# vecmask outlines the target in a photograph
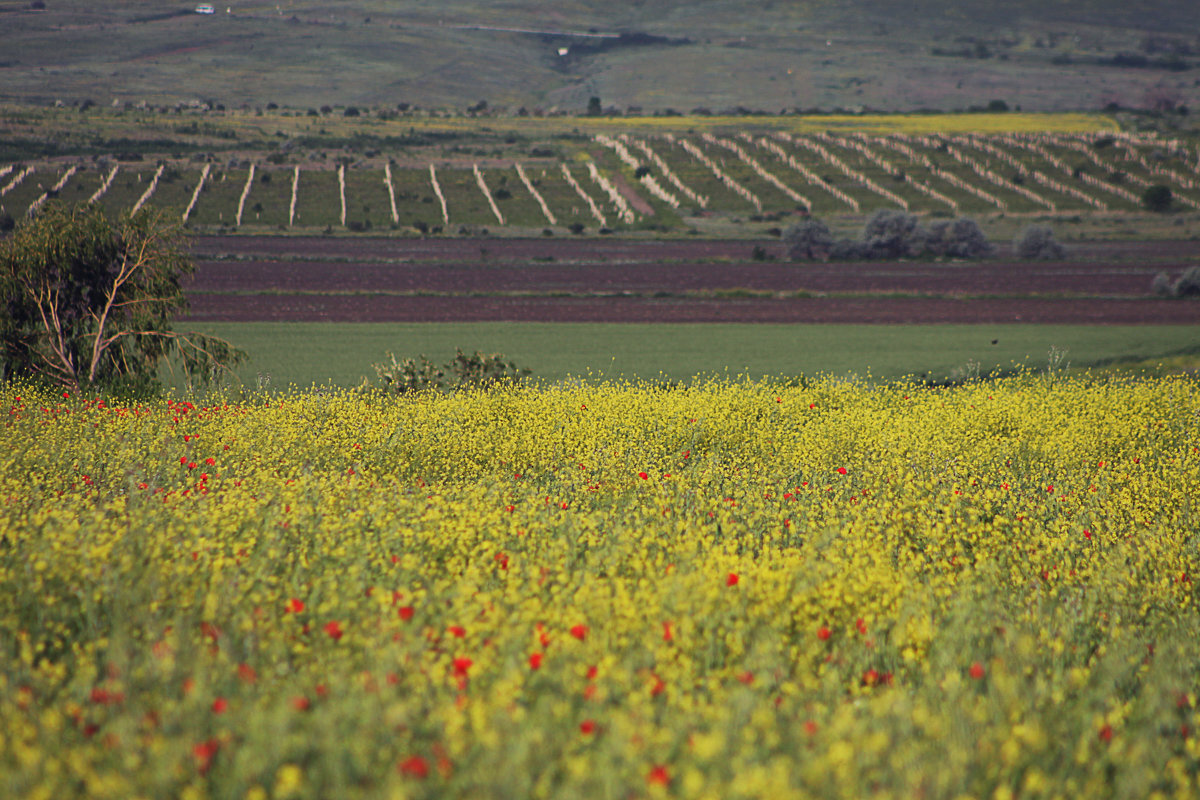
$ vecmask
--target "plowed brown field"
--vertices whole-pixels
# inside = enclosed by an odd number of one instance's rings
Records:
[[[662,241],[558,239],[368,239],[228,237],[195,240],[197,274],[188,286],[192,319],[240,321],[595,321],[628,322],[1041,323],[1129,324],[1200,322],[1200,302],[1157,298],[1149,290],[1155,273],[1175,273],[1200,260],[1200,246],[1193,242],[1128,242],[1075,244],[1064,261],[1031,263],[1014,260],[1003,247],[996,258],[973,262],[933,261],[785,263],[779,241]],[[772,259],[750,258],[756,244]]]

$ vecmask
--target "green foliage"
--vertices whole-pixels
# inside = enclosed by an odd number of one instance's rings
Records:
[[[975,221],[967,217],[937,222],[927,229],[921,225],[915,214],[893,209],[879,209],[867,220],[861,240],[835,240],[828,228],[819,220],[809,219],[788,228],[783,234],[789,260],[884,260],[927,256],[974,259],[992,255],[994,248]]]
[[[1166,297],[1195,297],[1200,296],[1200,266],[1192,266],[1183,272],[1178,279],[1172,282],[1167,272],[1161,272],[1156,275],[1152,283],[1152,290],[1155,294]]]
[[[1172,205],[1173,199],[1173,195],[1169,187],[1161,184],[1155,184],[1150,186],[1143,192],[1141,200],[1143,205],[1147,210],[1158,213],[1163,213],[1169,211]]]
[[[177,225],[167,224],[161,214],[143,213],[110,221],[98,207],[84,205],[71,207],[51,203],[34,218],[20,222],[11,236],[0,242],[0,351],[6,376],[40,379],[61,387],[105,386],[144,390],[156,387],[159,362],[171,356],[178,357],[189,380],[207,381],[243,360],[246,355],[222,340],[200,334],[172,331],[172,318],[188,308],[180,281],[195,270]]]
[[[865,225],[861,244],[863,248],[862,257],[874,259],[887,259],[919,256],[925,249],[929,233],[920,226],[917,215],[893,209],[880,209],[869,218]]]
[[[983,258],[992,254],[995,248],[987,239],[979,225],[972,219],[964,217],[949,221],[934,222],[929,228],[926,244],[927,251],[936,256],[963,259]]]
[[[834,244],[833,236],[828,227],[820,220],[809,218],[786,228],[782,237],[786,246],[786,253],[788,260],[828,260]]]
[[[1175,283],[1174,287],[1174,294],[1181,297],[1186,296],[1200,296],[1200,266],[1194,266],[1187,269]]]
[[[1027,260],[1058,260],[1064,257],[1065,251],[1061,244],[1055,239],[1052,229],[1046,225],[1032,224],[1025,228],[1015,240],[1013,246],[1014,252],[1019,258]]]
[[[389,392],[404,393],[432,390],[437,391],[450,391],[518,381],[532,373],[529,369],[520,367],[513,361],[506,361],[501,353],[485,354],[479,351],[467,354],[457,347],[455,357],[443,365],[436,365],[423,354],[414,359],[410,358],[398,362],[394,354],[389,353],[390,363],[382,363],[373,365],[378,377],[383,383],[383,388]]]

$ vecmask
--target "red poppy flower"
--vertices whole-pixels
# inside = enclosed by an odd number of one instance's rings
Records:
[[[413,755],[398,764],[398,771],[403,775],[418,779],[425,779],[429,773],[429,769],[428,762],[422,756]]]
[[[810,736],[815,735],[818,730],[818,724],[811,720],[807,720],[803,725],[805,732]]]
[[[211,738],[203,742],[194,745],[192,751],[197,763],[197,767],[201,774],[205,773],[208,769],[212,760],[216,755],[220,746],[219,740]]]
[[[865,622],[862,618],[856,618],[856,627],[859,633],[863,635],[867,634],[867,628]]]
[[[473,663],[472,659],[465,657],[459,657],[454,660],[453,665],[454,675],[461,677],[465,677]]]
[[[539,652],[529,655],[529,664],[531,669],[538,670],[542,664],[543,658],[543,654]]]
[[[222,697],[217,697],[212,704],[212,712],[215,714],[223,714],[228,708],[228,701]]]
[[[414,615],[414,608],[411,606],[403,606],[398,609],[398,615],[401,620],[408,621],[412,619]]]
[[[726,580],[726,586],[730,587],[734,586],[738,584],[740,579],[736,573],[729,573]]]
[[[969,674],[971,678],[978,680],[983,678],[985,674],[985,669],[981,662],[975,660],[969,668]]]
[[[337,621],[330,621],[324,625],[324,630],[327,635],[335,641],[340,640],[344,632],[339,622]]]
[[[1105,724],[1098,733],[1100,739],[1105,742],[1110,742],[1113,737],[1113,730],[1111,725]]]
[[[255,669],[251,666],[245,663],[240,663],[238,666],[238,674],[240,679],[247,683],[255,683],[257,679],[257,674]]]
[[[845,475],[849,472],[848,471],[845,467],[839,467],[836,471],[841,475]]]
[[[290,703],[295,710],[301,712],[309,710],[311,704],[309,698],[302,696],[298,696],[291,699]]]
[[[588,631],[587,625],[577,624],[570,629],[570,634],[575,638],[582,641],[586,638]]]
[[[643,480],[647,480],[649,476],[646,472],[638,472],[638,477]]]
[[[448,628],[448,632],[455,638],[464,638],[466,633],[465,629],[461,626],[453,625]]]
[[[596,729],[596,723],[590,719],[586,719],[580,723],[580,732],[585,735],[590,735],[594,733]]]
[[[831,632],[829,628],[825,626],[821,626],[817,632],[817,636],[819,640],[823,641],[827,641],[831,636]]]
[[[588,667],[586,674],[586,678],[589,680],[593,680],[597,677],[598,669],[594,664]]]
[[[655,765],[647,776],[647,783],[654,785],[668,786],[671,780],[670,775],[666,767],[662,765]]]
[[[663,632],[663,641],[669,642],[673,640],[672,624],[667,621],[662,622]]]
[[[287,611],[293,613],[299,613],[303,611],[306,605],[300,600],[296,598],[291,598],[288,602],[286,608]]]

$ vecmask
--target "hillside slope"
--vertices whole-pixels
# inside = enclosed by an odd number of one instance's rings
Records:
[[[999,100],[1029,110],[1095,109],[1112,103],[1132,108],[1171,108],[1192,101],[1200,82],[1200,9],[1193,4],[1153,0],[1132,5],[1116,0],[1018,0],[1002,4],[940,0],[772,1],[572,0],[547,6],[530,0],[459,0],[438,4],[353,0],[331,6],[311,1],[223,4],[216,15],[198,15],[185,5],[165,10],[143,2],[111,2],[102,7],[80,0],[50,0],[42,11],[17,3],[0,4],[0,100],[24,102],[146,102],[163,105],[200,99],[230,106],[412,105],[459,110],[486,102],[488,109],[581,112],[593,96],[614,110],[803,109],[955,110]]]

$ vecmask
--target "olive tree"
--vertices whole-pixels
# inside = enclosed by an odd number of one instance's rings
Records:
[[[203,382],[240,362],[246,355],[221,339],[171,328],[173,318],[188,308],[181,281],[195,270],[179,228],[160,214],[145,211],[110,221],[96,206],[67,206],[51,203],[30,219],[23,220],[0,243],[0,353],[7,376],[38,378],[62,387],[113,386],[146,389],[154,386],[160,361],[175,356],[188,376]]]
[[[1158,213],[1164,213],[1170,210],[1173,204],[1173,193],[1167,185],[1155,184],[1146,188],[1141,197],[1143,207],[1150,211]]]
[[[834,239],[828,227],[821,221],[809,218],[787,228],[782,237],[786,247],[786,256],[790,261],[807,260],[828,260],[833,249]]]
[[[1060,260],[1066,255],[1063,247],[1056,239],[1051,228],[1046,225],[1032,224],[1027,226],[1014,241],[1013,251],[1019,258],[1027,260]]]

